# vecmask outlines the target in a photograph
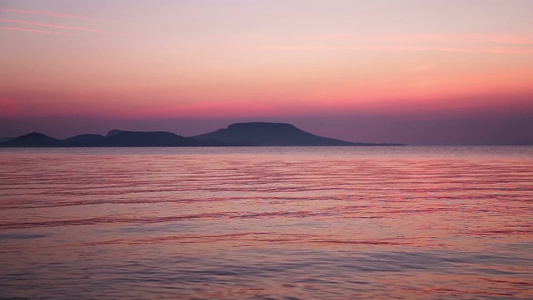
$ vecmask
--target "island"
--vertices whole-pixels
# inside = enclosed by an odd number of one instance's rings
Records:
[[[151,132],[112,130],[105,136],[96,134],[83,134],[64,139],[57,139],[40,133],[34,132],[1,142],[0,147],[195,147],[226,146],[400,146],[404,144],[392,143],[371,143],[351,142],[315,135],[300,129],[291,124],[285,123],[256,122],[230,124],[227,128],[191,137],[184,137],[171,132],[157,131]]]

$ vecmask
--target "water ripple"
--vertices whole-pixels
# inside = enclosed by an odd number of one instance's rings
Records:
[[[533,280],[533,222],[533,147],[527,147],[418,147],[374,147],[274,148],[163,149],[0,149],[0,298],[41,299],[99,298],[104,299],[157,298],[194,299],[531,299]]]

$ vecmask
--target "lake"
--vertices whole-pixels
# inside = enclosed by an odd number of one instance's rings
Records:
[[[215,148],[70,148],[0,149],[0,298],[101,299],[167,298],[178,299],[533,299],[533,147],[480,147],[255,147]]]

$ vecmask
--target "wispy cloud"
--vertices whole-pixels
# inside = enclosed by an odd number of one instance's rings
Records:
[[[85,17],[77,15],[66,14],[60,13],[48,12],[40,11],[28,10],[16,9],[10,8],[0,7],[0,11],[5,11],[10,12],[21,13],[38,15],[55,16],[53,17],[69,18],[76,19],[93,21],[97,21],[97,19]]]
[[[74,34],[60,32],[56,32],[41,30],[33,29],[21,28],[4,26],[0,26],[0,29],[12,30],[19,31],[33,32],[40,33],[48,34],[65,35],[72,35]]]
[[[425,52],[429,51],[444,52],[475,53],[507,54],[529,54],[533,53],[533,49],[517,49],[505,47],[450,47],[440,46],[436,47],[428,46],[390,46],[358,45],[351,45],[343,46],[337,45],[325,46],[303,45],[273,46],[266,45],[264,46],[250,47],[253,48],[259,48],[272,50],[289,51],[327,50],[340,50],[363,51],[403,52]]]
[[[33,26],[52,28],[76,31],[81,31],[105,34],[128,36],[135,36],[135,34],[103,30],[86,27],[62,25],[46,23],[21,20],[17,18],[0,18],[0,22],[12,23]],[[100,20],[83,16],[60,13],[40,11],[19,9],[12,8],[0,7],[0,11],[19,13],[34,15],[39,15],[50,16],[60,18],[66,18],[83,20],[90,21],[100,21]],[[44,33],[50,33],[46,30],[34,29],[19,28],[2,26],[0,28],[8,30],[29,31]],[[55,34],[73,35],[58,32],[49,32]]]
[[[71,30],[86,31],[93,32],[97,32],[97,30],[93,29],[78,27],[60,25],[50,24],[32,22],[16,20],[8,19],[1,19],[0,17],[0,22],[4,22],[22,24],[39,26],[46,27],[57,28]]]
[[[4,19],[0,18],[0,22],[3,22],[20,24],[45,27],[51,28],[55,28],[69,30],[78,31],[93,32],[95,33],[110,34],[128,36],[133,36],[133,34],[129,34],[125,33],[117,32],[106,31],[88,28],[61,25],[41,23],[25,21],[9,19]]]
[[[501,34],[483,34],[479,33],[451,34],[418,34],[378,35],[370,35],[372,36],[354,34],[340,33],[332,33],[328,34],[323,34],[289,37],[293,40],[319,42],[341,42],[364,43],[410,43],[415,44],[426,43],[467,44],[502,44],[525,45],[533,45],[533,36],[529,35]]]
[[[439,34],[413,34],[411,35],[401,35],[388,37],[386,40],[390,41],[399,42],[426,43],[430,42],[449,43],[459,43],[482,44],[502,44],[525,45],[533,45],[533,36],[504,34],[455,34],[451,35]]]
[[[475,53],[510,54],[533,53],[533,36],[529,35],[497,34],[476,34],[472,33],[458,34],[420,34],[398,35],[364,35],[340,33],[321,34],[294,36],[247,36],[241,37],[240,42],[244,41],[249,47],[276,50],[298,51],[313,50],[340,50],[397,52],[420,51]]]

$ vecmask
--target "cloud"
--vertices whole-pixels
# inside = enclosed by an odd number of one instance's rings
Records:
[[[387,35],[366,35],[342,33],[331,33],[327,34],[321,34],[297,36],[288,36],[274,37],[274,40],[283,40],[317,42],[345,42],[371,44],[376,43],[394,43],[425,44],[429,43],[454,44],[498,44],[521,45],[533,45],[533,35],[499,34],[496,33],[492,34],[468,33],[460,34],[409,34]],[[272,40],[273,37],[265,36],[250,37],[255,40]]]
[[[9,19],[4,19],[0,18],[0,22],[14,23],[28,25],[38,26],[51,28],[55,28],[68,30],[79,31],[92,32],[97,33],[108,34],[125,35],[134,36],[131,34],[117,32],[105,31],[88,28],[69,26],[60,25],[52,24],[40,23],[25,21]]]
[[[428,34],[414,34],[412,35],[401,35],[388,37],[387,40],[392,41],[401,42],[424,43],[432,42],[447,43],[460,43],[483,44],[503,44],[526,45],[533,45],[533,36],[501,34],[458,34],[450,35]]]
[[[19,13],[31,14],[38,15],[44,15],[57,17],[66,18],[71,18],[76,19],[93,21],[97,21],[97,19],[90,18],[77,15],[74,15],[59,13],[50,12],[38,11],[29,10],[15,9],[0,7],[0,11],[14,12]]]
[[[97,32],[97,30],[93,29],[77,27],[68,26],[51,24],[38,23],[25,21],[16,20],[8,19],[1,19],[0,17],[0,22],[4,22],[22,24],[39,26],[46,27],[56,28],[72,30],[86,31],[93,32]]]
[[[323,46],[305,45],[272,46],[271,46],[268,45],[264,46],[251,47],[254,48],[262,48],[271,50],[294,51],[321,50],[340,50],[363,51],[403,52],[425,52],[429,51],[442,52],[476,53],[507,54],[529,54],[533,53],[533,49],[518,49],[506,47],[456,47],[434,46],[391,46],[381,45],[377,46],[371,45],[348,45],[344,46],[340,45]]]
[[[14,19],[0,18],[0,22],[14,23],[27,25],[68,30],[77,31],[81,31],[98,33],[105,34],[136,36],[133,34],[129,34],[125,33],[102,30],[84,27],[62,25],[45,23],[27,21],[23,20]],[[40,15],[56,17],[61,18],[67,18],[91,21],[100,21],[100,20],[83,16],[60,13],[40,11],[30,10],[16,9],[12,8],[0,7],[0,11],[28,14],[35,15]],[[54,34],[67,35],[73,35],[59,32],[51,32],[46,30],[32,29],[20,28],[16,27],[0,26],[0,28],[8,30],[26,31],[31,32]]]
[[[398,35],[364,35],[340,33],[328,33],[330,34],[269,36],[246,36],[240,37],[240,43],[244,42],[248,47],[262,49],[294,51],[317,50],[342,50],[365,51],[403,52],[412,51],[419,52],[423,51],[477,53],[510,54],[533,53],[533,36],[529,35],[495,34],[477,34],[473,33],[459,34],[420,34]]]
[[[40,33],[48,34],[65,35],[72,35],[74,34],[60,32],[56,32],[33,29],[21,28],[14,27],[0,26],[0,29],[12,30],[19,31],[33,32]]]

